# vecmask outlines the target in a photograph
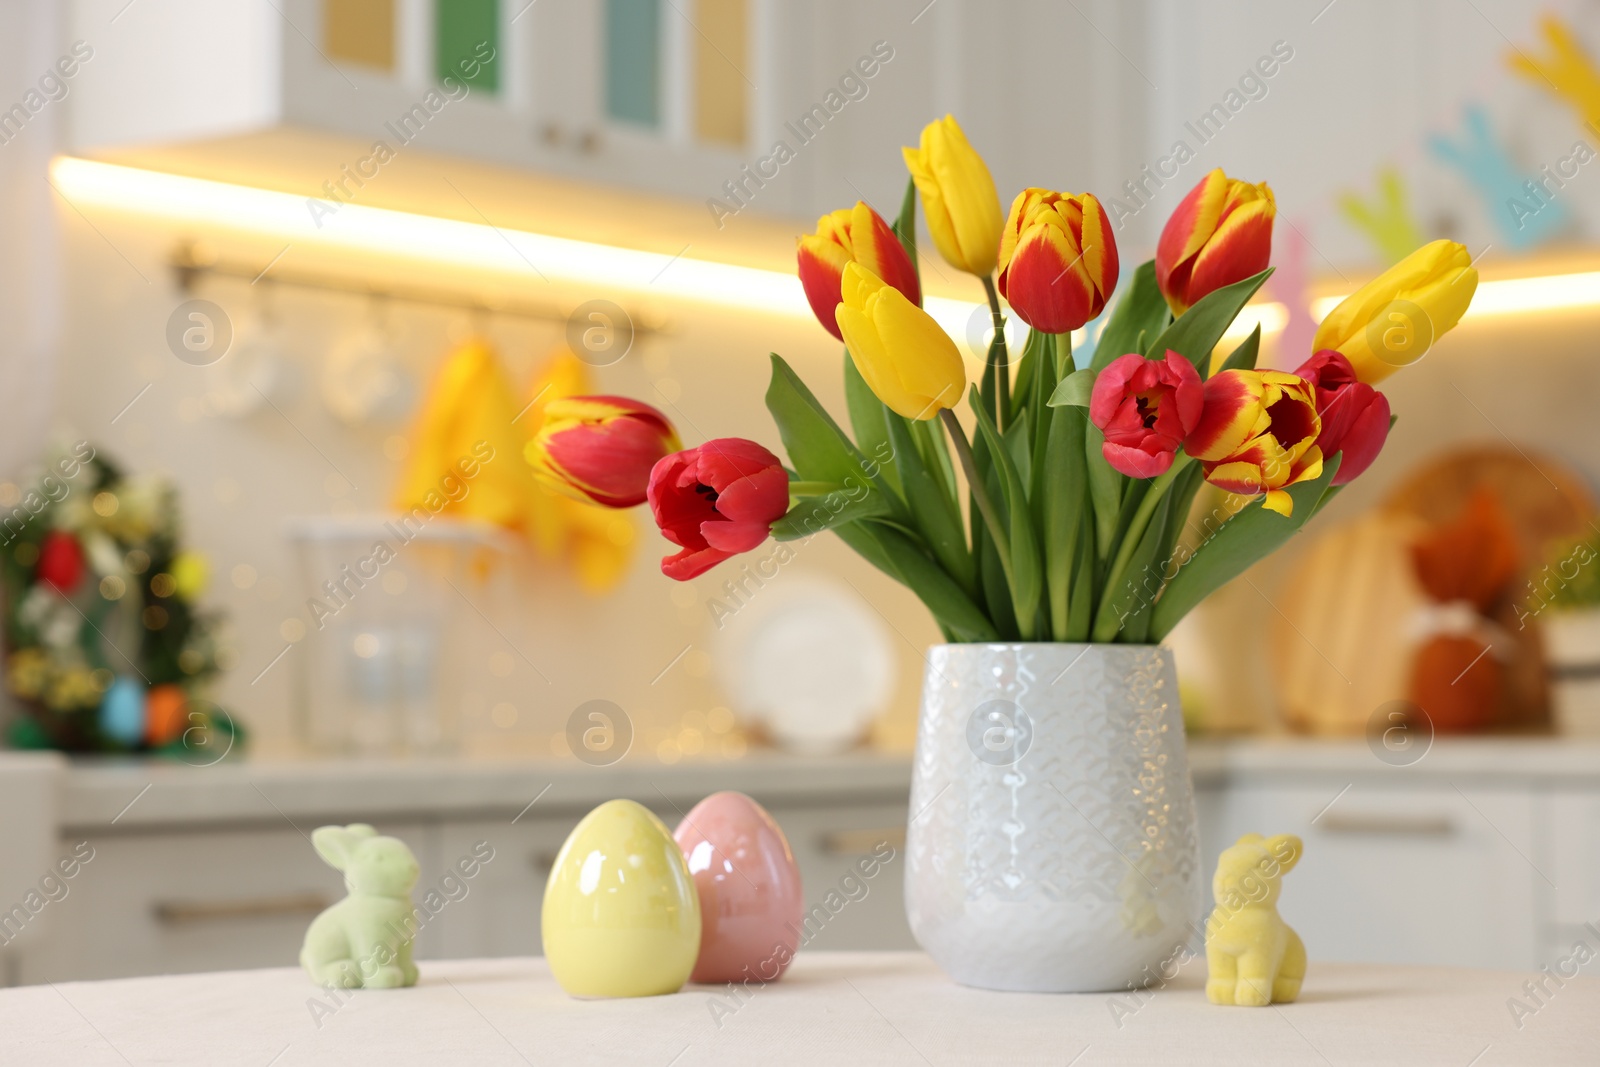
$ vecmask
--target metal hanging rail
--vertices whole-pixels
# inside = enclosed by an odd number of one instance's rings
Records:
[[[195,241],[182,241],[176,246],[168,262],[180,291],[192,293],[206,276],[237,278],[254,283],[264,281],[280,286],[336,292],[391,301],[465,310],[479,314],[553,322],[569,322],[574,309],[551,302],[489,300],[458,291],[435,287],[372,284],[356,277],[275,266],[275,262],[261,265],[225,260],[208,253]],[[635,338],[665,331],[667,323],[657,316],[628,313]]]

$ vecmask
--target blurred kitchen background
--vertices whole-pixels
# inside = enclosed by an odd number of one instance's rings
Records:
[[[600,799],[631,795],[673,822],[706,792],[740,788],[769,806],[791,837],[812,897],[882,841],[901,847],[924,651],[940,637],[916,599],[826,536],[780,552],[770,545],[681,585],[658,572],[667,546],[641,512],[593,512],[549,497],[518,523],[486,523],[488,501],[550,394],[615,392],[660,406],[689,442],[733,434],[778,444],[760,397],[777,350],[842,413],[838,345],[814,323],[793,271],[794,237],[858,198],[893,216],[907,180],[899,152],[932,117],[956,114],[1008,201],[1026,183],[1098,194],[1112,211],[1124,263],[1146,259],[1169,211],[1210,168],[1274,187],[1278,274],[1246,318],[1263,326],[1265,363],[1292,369],[1319,314],[1420,241],[1447,236],[1467,244],[1485,281],[1462,326],[1385,388],[1401,417],[1383,457],[1293,545],[1235,582],[1175,634],[1208,859],[1244,830],[1302,833],[1309,850],[1281,905],[1313,957],[1536,968],[1600,912],[1600,622],[1594,492],[1600,476],[1600,2],[1170,0],[885,0],[73,0],[0,5],[0,519],[6,542],[43,506],[77,530],[134,523],[168,551],[170,572],[118,550],[76,560],[103,615],[28,604],[39,538],[7,546],[7,739],[0,781],[0,979],[14,983],[290,963],[304,923],[339,891],[302,836],[324,822],[372,821],[417,848],[424,882],[486,839],[498,857],[420,935],[423,958],[537,952],[538,898],[554,851],[577,818]],[[814,946],[909,947],[895,862]],[[930,307],[978,363],[989,318],[977,282],[923,257]],[[55,705],[88,708],[141,755],[45,754],[97,743],[49,730]],[[178,618],[187,619],[168,694],[134,666]],[[48,658],[86,633],[134,644],[74,674]],[[457,492],[450,466],[492,423],[496,455]],[[430,509],[414,540],[385,525],[416,504]],[[49,874],[82,841],[93,854],[69,880]],[[162,615],[118,613],[146,590]]]

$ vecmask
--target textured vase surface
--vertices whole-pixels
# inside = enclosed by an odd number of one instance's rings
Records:
[[[910,927],[920,945],[958,983],[990,989],[1044,992],[1121,991],[1169,976],[1183,948],[1197,940],[1202,900],[1195,812],[1172,654],[1157,646],[1023,643],[936,645],[928,658],[908,821],[906,899]]]

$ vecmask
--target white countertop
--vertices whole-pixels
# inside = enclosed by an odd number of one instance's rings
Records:
[[[421,982],[413,990],[357,991],[337,1008],[295,968],[47,985],[0,990],[0,1049],[7,1064],[127,1067],[134,1064],[205,1065],[472,1065],[591,1064],[663,1067],[828,1064],[910,1065],[977,1064],[1160,1064],[1269,1065],[1394,1064],[1407,1067],[1594,1064],[1600,1057],[1600,978],[1572,978],[1518,1029],[1506,1005],[1528,976],[1510,972],[1311,963],[1300,1002],[1263,1009],[1210,1006],[1202,994],[1204,967],[1198,959],[1165,988],[1132,994],[1042,995],[987,992],[956,986],[921,953],[803,953],[780,983],[750,989],[736,1009],[725,988],[691,986],[674,996],[579,1002],[560,992],[542,958],[423,962]]]
[[[13,764],[35,759],[59,767],[59,823],[74,830],[146,828],[339,816],[381,819],[519,811],[537,795],[541,811],[585,811],[610,797],[629,796],[646,803],[695,801],[713,790],[741,790],[772,801],[829,803],[904,799],[912,774],[910,754],[863,751],[828,757],[804,757],[759,750],[737,760],[667,764],[633,758],[609,767],[591,767],[573,760],[239,760],[202,768],[162,760],[75,760],[64,763],[49,754],[14,754]],[[1600,738],[1504,737],[1438,737],[1421,759],[1402,767],[1380,761],[1364,741],[1282,737],[1202,738],[1191,741],[1190,760],[1197,787],[1212,788],[1239,781],[1360,777],[1371,785],[1415,786],[1433,780],[1522,788],[1532,785],[1572,785],[1600,788]]]
[[[387,760],[230,761],[203,768],[160,760],[73,761],[63,775],[60,822],[70,829],[104,828],[113,823],[121,830],[199,823],[270,821],[338,815],[350,819],[402,819],[406,817],[518,812],[538,796],[539,811],[584,812],[609,799],[627,796],[646,804],[692,804],[714,790],[739,790],[776,801],[905,799],[910,786],[910,757],[862,752],[830,757],[802,757],[760,751],[736,760],[668,764],[638,759],[598,768],[575,761]]]

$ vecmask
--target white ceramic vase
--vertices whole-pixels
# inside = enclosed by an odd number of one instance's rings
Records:
[[[906,898],[910,926],[918,942],[951,977],[962,984],[990,989],[1041,992],[1118,991],[1149,984],[1200,937],[1202,889],[1194,804],[1172,654],[1157,646],[1023,643],[936,645],[928,660],[908,820]]]

